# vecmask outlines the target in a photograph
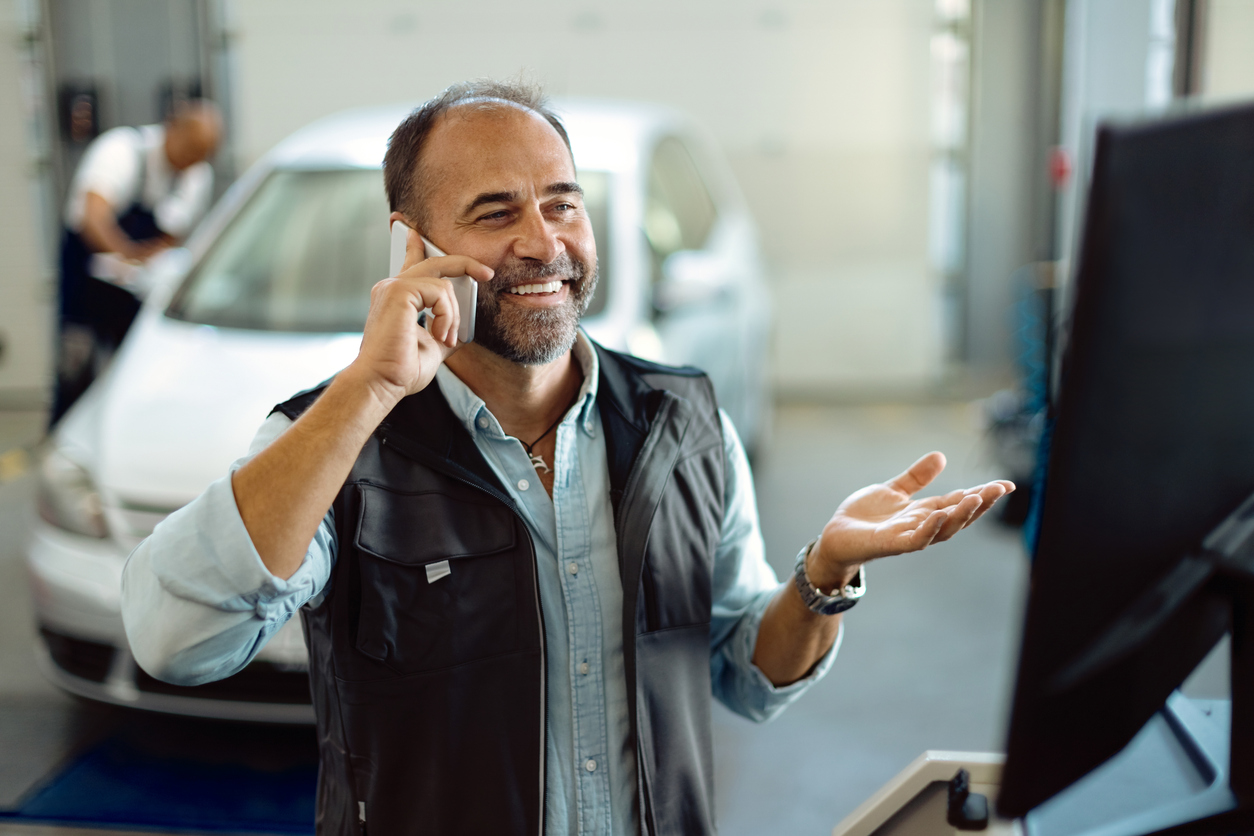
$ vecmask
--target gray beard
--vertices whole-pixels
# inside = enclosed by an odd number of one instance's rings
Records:
[[[579,320],[588,307],[596,287],[598,271],[595,262],[590,271],[585,263],[573,260],[567,252],[548,264],[531,261],[513,260],[499,268],[490,282],[480,284],[474,342],[508,360],[521,365],[542,365],[553,362],[571,349],[576,338]],[[508,287],[520,284],[541,282],[558,278],[568,283],[569,295],[564,303],[555,308],[527,309],[512,305],[501,306],[500,299]]]

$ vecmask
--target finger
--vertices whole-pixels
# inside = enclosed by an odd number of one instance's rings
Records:
[[[450,347],[456,347],[458,343],[457,336],[462,313],[455,292],[450,282],[447,286],[446,295],[453,315],[450,318],[448,332],[445,339],[445,344]]]
[[[967,527],[978,519],[992,507],[998,499],[1002,498],[1007,492],[1002,482],[999,481],[988,484],[980,491],[979,495],[982,501],[982,505],[967,523]]]
[[[977,494],[967,496],[959,503],[948,510],[949,518],[944,526],[934,539],[933,543],[946,541],[967,525],[982,506],[981,497]]]
[[[992,489],[996,487],[996,496],[1000,497],[1005,491],[1002,481],[985,483],[964,489],[956,490],[941,496],[920,500],[921,503],[935,502],[934,507],[940,508],[956,504],[966,497],[978,495],[982,496]]]
[[[405,271],[426,259],[425,246],[418,232],[407,226],[406,231],[406,241],[404,261],[398,275],[402,275]]]
[[[452,283],[440,277],[425,275],[402,276],[382,281],[378,285],[395,285],[389,291],[414,297],[419,310],[430,308],[434,312],[435,305],[442,299],[447,299],[451,304],[456,305],[456,296]],[[413,269],[421,270],[427,261]]]
[[[442,288],[430,305],[432,316],[430,332],[435,339],[443,344],[452,346],[455,342],[457,313],[458,315],[457,303],[450,287]]]
[[[945,494],[920,501],[927,502],[930,506],[938,509],[947,508],[957,504],[972,491],[968,490],[958,489]]]
[[[942,495],[927,497],[915,500],[911,503],[911,507],[916,507],[931,510],[948,510],[959,503],[964,497],[972,493],[972,489],[958,489]]]
[[[931,513],[912,533],[909,540],[911,550],[921,550],[930,545],[941,531],[949,519],[949,512],[937,510]]]
[[[455,347],[457,344],[457,335],[460,322],[461,312],[454,292],[451,285],[449,285],[445,294],[446,303],[451,311],[447,321],[447,331],[443,338],[443,344],[449,347]]]
[[[480,283],[490,281],[494,275],[494,271],[480,262],[467,256],[451,255],[428,258],[399,272],[399,276],[405,278],[451,278],[468,275]]]
[[[945,456],[937,450],[922,457],[903,473],[888,482],[889,486],[908,495],[913,495],[931,483],[943,470],[946,464]]]

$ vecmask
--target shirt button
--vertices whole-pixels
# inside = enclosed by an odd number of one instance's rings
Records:
[[[517,482],[517,488],[521,491],[525,491],[529,489],[529,483],[527,479],[522,479]]]
[[[580,664],[579,669],[580,674],[587,675],[589,671],[589,665],[586,661]]]
[[[585,763],[585,769],[590,773],[595,772],[597,765],[596,761],[593,759],[588,759]]]
[[[478,417],[476,422],[479,428],[486,430],[489,426],[490,422],[487,416],[482,415]]]
[[[568,572],[572,575],[576,575],[578,572],[578,563],[571,561],[573,562],[568,563]]]

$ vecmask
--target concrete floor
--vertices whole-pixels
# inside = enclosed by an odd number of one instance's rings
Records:
[[[720,710],[716,715],[720,820],[725,834],[824,833],[926,748],[993,751],[1001,747],[1007,691],[1013,671],[1021,597],[1027,566],[1016,532],[985,518],[953,540],[920,554],[887,559],[870,566],[867,597],[846,617],[844,644],[830,675],[774,722],[757,727]],[[778,575],[784,577],[799,547],[817,534],[841,499],[861,486],[893,477],[928,450],[942,450],[950,463],[935,485],[937,493],[999,476],[985,454],[972,410],[964,404],[781,409],[774,446],[759,468],[757,488],[768,552]]]
[[[847,617],[844,646],[830,675],[776,721],[760,726],[715,708],[716,785],[722,833],[728,836],[755,834],[823,834],[924,749],[993,750],[1001,749],[1027,566],[1017,533],[986,518],[954,540],[917,555],[887,559],[871,566],[868,597]],[[945,451],[950,465],[934,487],[939,492],[999,476],[983,448],[972,408],[962,403],[906,406],[783,407],[778,412],[773,444],[757,465],[757,488],[768,553],[779,577],[786,577],[797,549],[818,532],[840,500],[858,487],[895,476],[921,454],[934,449]],[[13,449],[38,439],[41,417],[0,413],[0,808],[10,804],[79,744],[120,721],[117,711],[88,707],[57,692],[38,676],[30,649],[34,632],[22,560],[24,517],[29,511],[34,482]],[[1226,669],[1218,651],[1190,681],[1188,692],[1200,696],[1227,696]],[[85,831],[0,824],[2,836],[71,836]]]

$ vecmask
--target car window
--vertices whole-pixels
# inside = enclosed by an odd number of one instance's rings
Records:
[[[178,319],[218,326],[274,331],[345,332],[362,331],[369,303],[369,291],[374,283],[387,276],[389,251],[388,210],[380,170],[336,170],[328,171],[278,171],[270,175],[220,237],[177,294],[168,313]]]
[[[361,332],[368,311],[370,287],[388,274],[389,235],[386,220],[389,213],[380,170],[354,169],[318,171],[276,171],[263,183],[214,244],[177,293],[166,314],[176,319],[222,327],[293,332]],[[602,172],[584,172],[579,178],[587,193],[586,204],[597,240],[602,266],[600,285],[588,313],[603,309],[608,282],[609,248],[608,220],[609,178]]]
[[[645,220],[645,233],[658,265],[669,255],[680,250],[698,250],[703,248],[716,219],[715,205],[687,148],[677,138],[669,137],[660,141],[656,147],[650,165]]]

